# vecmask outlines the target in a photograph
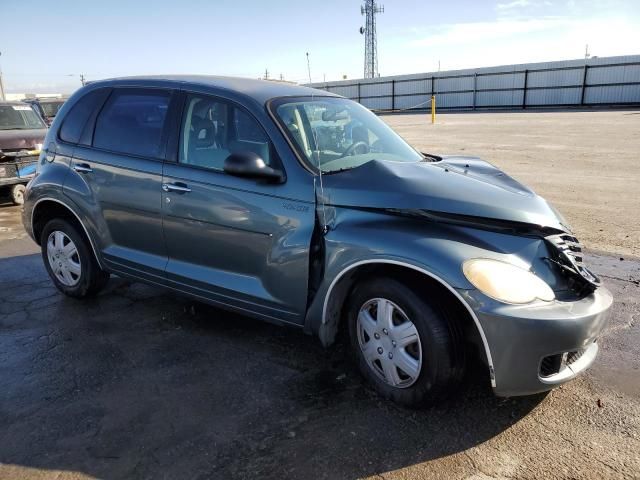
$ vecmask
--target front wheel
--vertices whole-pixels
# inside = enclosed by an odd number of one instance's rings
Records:
[[[24,196],[26,189],[25,185],[21,184],[15,184],[11,189],[11,196],[12,202],[16,205],[24,205]]]
[[[354,288],[348,310],[349,333],[352,347],[362,374],[382,396],[407,406],[418,406],[433,402],[445,395],[459,382],[463,372],[464,355],[451,320],[446,317],[445,309],[439,309],[437,303],[425,298],[398,281],[386,278],[377,278],[358,285]]]
[[[109,274],[101,270],[88,242],[72,224],[64,219],[59,218],[48,221],[42,232],[40,241],[43,259],[48,273],[57,288],[66,295],[77,298],[88,296],[98,293],[104,286],[108,280]]]

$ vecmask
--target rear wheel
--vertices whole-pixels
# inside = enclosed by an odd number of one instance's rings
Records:
[[[24,194],[26,190],[25,185],[21,184],[15,184],[11,189],[11,196],[12,202],[16,205],[24,205]]]
[[[68,296],[80,298],[98,293],[104,286],[108,280],[109,274],[100,269],[88,243],[85,239],[71,223],[64,219],[53,219],[46,224],[41,235],[41,244],[42,254],[46,269],[57,288]]]
[[[358,285],[354,289],[348,309],[349,330],[352,348],[355,353],[359,367],[363,375],[381,395],[406,406],[417,406],[434,402],[448,393],[458,384],[463,372],[464,358],[460,340],[444,310],[398,281],[385,278],[377,278]]]

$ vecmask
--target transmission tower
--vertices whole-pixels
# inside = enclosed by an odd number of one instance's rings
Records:
[[[361,14],[366,16],[366,20],[365,27],[360,27],[360,33],[365,35],[365,55],[364,78],[373,78],[378,76],[377,42],[376,29],[376,13],[384,13],[384,7],[379,5],[373,0],[365,0],[363,5],[361,5]]]

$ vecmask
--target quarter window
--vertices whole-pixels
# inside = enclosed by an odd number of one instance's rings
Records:
[[[59,134],[61,140],[72,143],[78,143],[89,119],[93,112],[101,107],[109,94],[110,90],[105,88],[92,91],[88,93],[77,102],[66,115],[61,126]]]
[[[259,155],[268,166],[271,162],[270,143],[266,134],[262,128],[253,117],[235,105],[209,97],[190,95],[187,99],[182,125],[180,152],[179,159],[180,163],[219,171],[223,170],[225,159],[232,153],[240,151],[251,151]]]
[[[116,91],[110,98],[97,119],[94,136],[93,146],[99,148],[121,153],[139,156],[158,158],[162,151],[162,142],[164,126],[170,99],[170,93],[166,91]]]

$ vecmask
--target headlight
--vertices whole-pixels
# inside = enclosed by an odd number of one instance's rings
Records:
[[[512,304],[527,304],[539,299],[545,301],[552,301],[555,297],[550,287],[541,279],[529,271],[506,262],[488,259],[473,259],[464,262],[463,269],[464,275],[476,288],[489,297],[502,302]]]

